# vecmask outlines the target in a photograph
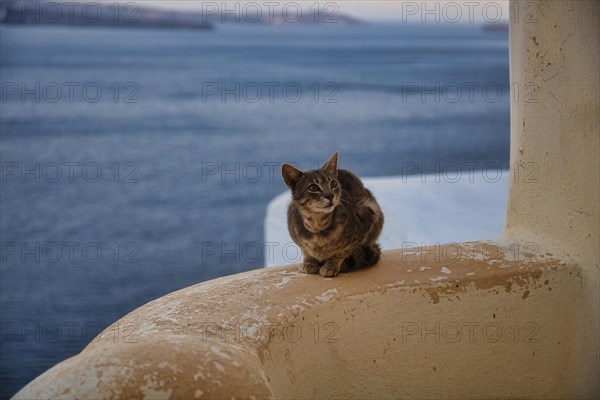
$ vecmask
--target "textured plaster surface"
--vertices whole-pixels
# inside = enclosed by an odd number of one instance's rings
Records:
[[[522,172],[520,178],[511,180],[505,234],[514,238],[528,238],[570,255],[583,270],[583,297],[581,306],[573,311],[579,317],[577,330],[579,336],[569,364],[565,359],[565,370],[570,376],[565,394],[571,396],[597,398],[600,394],[599,330],[600,300],[600,187],[598,174],[600,170],[600,81],[598,73],[600,61],[600,1],[547,1],[514,2],[513,8],[536,10],[534,17],[537,22],[512,22],[510,29],[510,64],[511,84],[522,89],[527,85],[536,88],[511,105],[511,164]],[[524,174],[533,166],[538,170],[536,182],[527,181]]]
[[[142,306],[105,330],[82,353],[50,369],[17,394],[17,398],[367,398],[529,397],[555,397],[559,391],[563,374],[562,361],[569,356],[572,345],[572,312],[581,286],[580,271],[554,255],[525,243],[476,242],[417,249],[409,252],[388,251],[376,267],[327,279],[297,272],[295,266],[260,270],[222,278],[180,290]]]

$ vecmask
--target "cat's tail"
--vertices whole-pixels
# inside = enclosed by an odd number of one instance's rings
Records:
[[[378,262],[380,258],[381,254],[381,249],[379,243],[371,243],[373,244],[363,245],[357,248],[349,257],[345,259],[341,267],[341,272],[347,272],[353,270],[370,267]]]

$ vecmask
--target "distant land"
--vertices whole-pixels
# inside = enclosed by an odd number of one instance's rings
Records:
[[[364,23],[353,17],[337,12],[333,14],[324,10],[317,14],[311,10],[303,10],[301,15],[293,13],[284,16],[282,11],[270,13],[264,11],[261,16],[255,12],[237,16],[230,13],[225,15],[214,9],[204,14],[200,12],[183,12],[141,7],[133,3],[106,3],[64,2],[19,0],[15,1],[0,0],[0,22],[4,25],[46,25],[91,27],[96,26],[142,28],[176,28],[210,30],[221,24],[232,24],[236,23],[266,25],[313,25],[354,25]]]

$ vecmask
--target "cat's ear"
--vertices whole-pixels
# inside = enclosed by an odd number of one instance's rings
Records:
[[[331,157],[324,165],[322,168],[324,170],[331,174],[332,174],[337,177],[337,170],[338,152],[335,152]]]
[[[296,168],[289,164],[282,164],[282,176],[286,184],[290,189],[294,190],[299,179],[300,179],[305,175],[302,171]]]

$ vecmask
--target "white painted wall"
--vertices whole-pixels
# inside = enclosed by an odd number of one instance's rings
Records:
[[[395,249],[406,247],[469,241],[495,238],[501,235],[505,220],[509,178],[509,170],[490,170],[486,172],[481,171],[463,172],[462,175],[446,174],[399,177],[369,178],[363,179],[364,185],[374,193],[385,215],[385,223],[380,242],[384,250]],[[287,230],[287,209],[290,199],[290,192],[285,192],[275,198],[269,203],[265,220],[265,265],[269,267],[299,262],[301,257]]]

